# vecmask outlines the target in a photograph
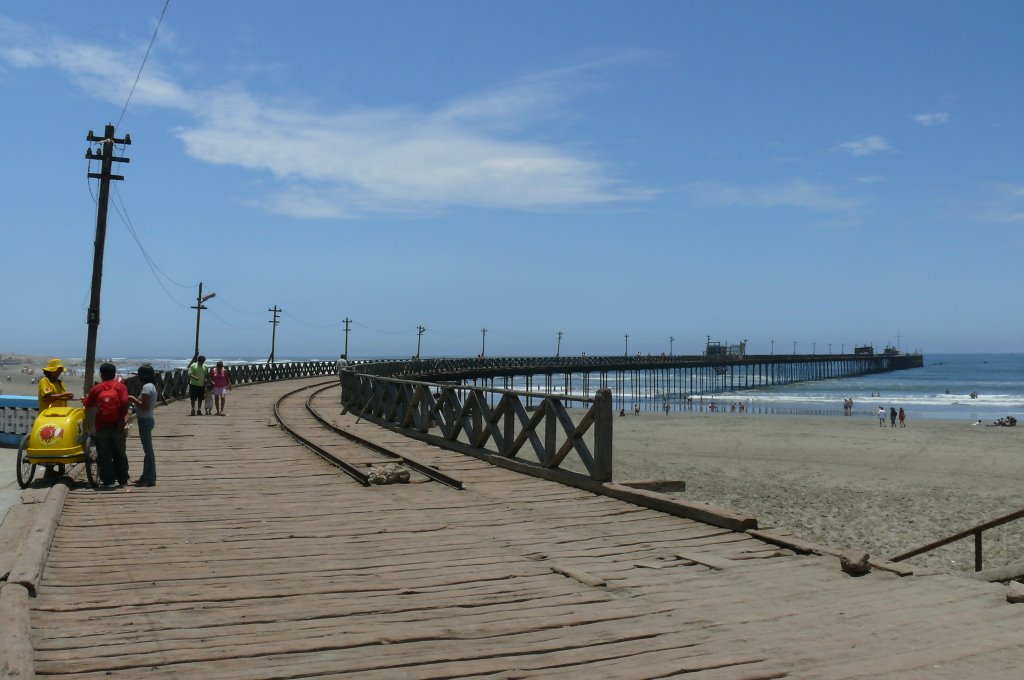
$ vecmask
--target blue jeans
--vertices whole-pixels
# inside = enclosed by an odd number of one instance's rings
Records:
[[[144,454],[143,471],[140,479],[143,483],[150,484],[156,484],[156,476],[155,455],[152,440],[152,435],[155,425],[155,419],[151,418],[138,418],[137,421],[140,439]]]

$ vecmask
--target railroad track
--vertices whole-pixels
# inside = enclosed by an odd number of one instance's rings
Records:
[[[463,489],[462,482],[434,468],[384,447],[363,439],[352,433],[338,428],[313,406],[314,399],[323,392],[339,387],[337,381],[333,380],[303,387],[282,395],[274,405],[274,415],[281,428],[301,444],[337,467],[362,486],[373,486],[368,470],[385,465],[398,465],[409,471],[410,479],[418,476],[457,489]],[[360,444],[360,460],[352,460],[351,453],[344,457],[340,454],[339,437]]]

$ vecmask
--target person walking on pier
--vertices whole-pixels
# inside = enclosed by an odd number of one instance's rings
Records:
[[[196,360],[189,364],[188,370],[189,380],[189,397],[191,405],[191,409],[190,416],[202,415],[202,411],[208,377],[208,371],[204,365],[206,357],[200,354]]]
[[[215,403],[216,415],[221,416],[226,416],[225,410],[226,406],[226,394],[230,389],[230,377],[224,366],[223,361],[218,361],[215,368],[210,371],[210,379],[212,383],[212,390]]]
[[[123,382],[117,379],[116,367],[110,363],[103,363],[100,367],[100,376],[102,381],[93,387],[82,401],[86,408],[96,407],[94,439],[102,488],[111,489],[126,485],[128,481],[128,462],[126,456],[119,445],[118,439],[124,430],[129,402],[129,394]]]
[[[137,405],[136,413],[140,440],[144,454],[143,471],[141,476],[136,480],[135,485],[142,487],[153,487],[156,483],[155,452],[153,448],[152,435],[155,425],[155,418],[154,413],[157,397],[157,392],[155,384],[155,372],[151,365],[145,364],[139,367],[137,374],[142,387],[139,397],[129,396],[130,400]]]

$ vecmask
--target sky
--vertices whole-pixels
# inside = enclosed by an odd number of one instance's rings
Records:
[[[200,351],[213,358],[274,357],[334,357],[344,348],[346,318],[350,357],[430,356],[701,353],[706,339],[747,343],[748,353],[837,353],[865,343],[926,353],[1024,351],[1021,259],[1024,252],[1024,2],[720,2],[569,0],[314,1],[218,0],[115,0],[104,2],[6,0],[0,3],[0,109],[4,130],[2,264],[6,287],[0,351],[84,357],[96,227],[99,163],[86,159],[87,135],[113,123],[117,137],[132,136],[112,189],[104,255],[98,350],[99,357],[191,357],[195,345],[197,286],[215,294],[202,313]]]

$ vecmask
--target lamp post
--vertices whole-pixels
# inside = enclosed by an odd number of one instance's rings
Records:
[[[628,342],[629,334],[625,334],[625,356],[629,356],[628,347]]]
[[[485,358],[486,336],[488,329],[484,328],[481,329],[482,337],[481,358]]]
[[[560,350],[561,340],[563,336],[563,331],[557,331],[557,339],[556,358],[560,357]]]
[[[203,293],[203,284],[201,281],[198,287],[197,304],[191,308],[196,309],[196,328],[194,354],[192,360],[194,362],[198,359],[199,353],[200,322],[201,310],[206,309],[203,303],[215,297],[216,293],[210,293],[204,296]]]
[[[669,356],[673,356],[673,350],[674,336],[670,336],[669,338],[670,344],[670,349]]]

